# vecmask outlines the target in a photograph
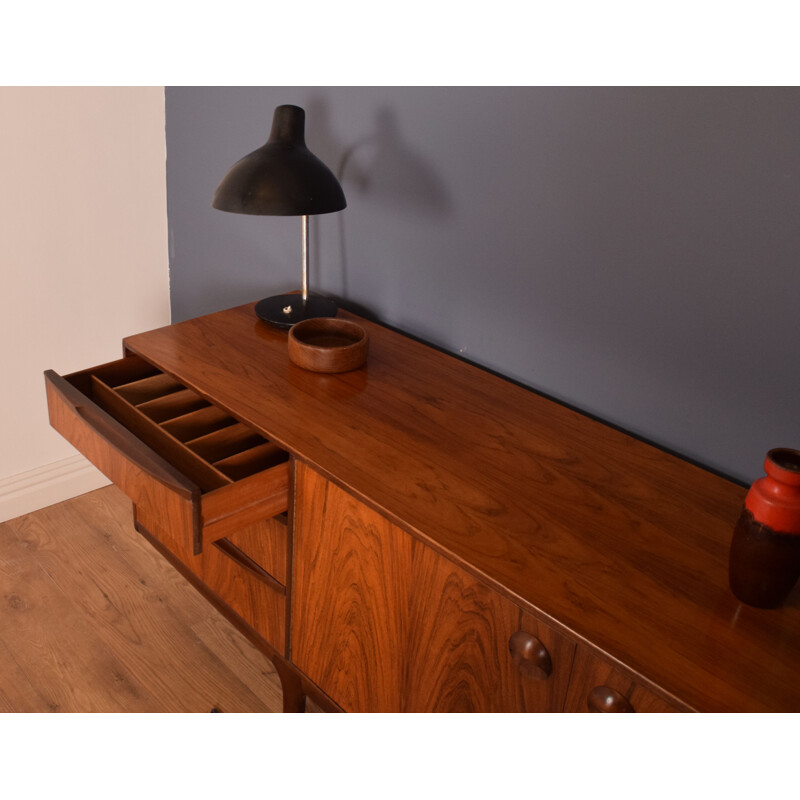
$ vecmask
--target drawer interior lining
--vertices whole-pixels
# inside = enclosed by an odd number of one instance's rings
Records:
[[[204,460],[167,432],[164,428],[151,418],[143,414],[138,407],[130,403],[96,376],[92,376],[92,399],[145,443],[200,487],[201,492],[209,492],[231,483],[231,479]]]
[[[170,433],[181,442],[187,442],[204,436],[229,425],[236,424],[236,420],[217,407],[211,405],[165,421],[161,423],[162,427]]]
[[[275,466],[288,460],[288,453],[270,442],[265,441],[264,443],[240,452],[225,459],[215,462],[214,466],[234,481],[240,480],[253,474]]]
[[[136,405],[137,409],[155,422],[160,423],[209,406],[208,402],[192,391],[181,387],[180,389]]]
[[[198,438],[188,441],[185,445],[201,457],[212,463],[219,461],[266,442],[264,438],[257,434],[244,424],[236,422],[235,424],[227,426]]]
[[[114,387],[115,391],[128,401],[135,405],[155,399],[184,388],[180,383],[164,373],[157,373],[150,376]]]

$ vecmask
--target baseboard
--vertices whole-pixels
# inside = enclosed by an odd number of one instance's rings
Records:
[[[109,480],[81,455],[77,455],[21,473],[0,480],[0,522],[8,520],[101,487],[110,484]]]

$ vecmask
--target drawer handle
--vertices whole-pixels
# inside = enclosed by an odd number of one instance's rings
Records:
[[[266,584],[279,593],[285,595],[286,591],[285,587],[280,583],[262,567],[243,551],[227,538],[224,538],[213,542],[213,545],[242,568],[248,571],[255,577]]]
[[[158,464],[149,463],[147,454],[136,452],[145,446],[135,437],[130,441],[116,430],[91,407],[81,406],[76,406],[75,409],[79,416],[92,426],[97,434],[143,472],[164,485],[172,491],[187,498],[192,498],[195,493],[193,486],[177,479],[177,477],[161,470]]]
[[[512,659],[522,674],[537,680],[547,679],[552,674],[552,662],[549,652],[542,642],[536,636],[524,631],[518,631],[509,638],[509,649]]]
[[[618,713],[631,713],[636,711],[627,698],[616,690],[606,686],[596,686],[589,694],[587,700],[588,708],[590,712]]]

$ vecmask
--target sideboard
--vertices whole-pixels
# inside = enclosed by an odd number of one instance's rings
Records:
[[[288,362],[286,333],[260,322],[249,304],[125,338],[122,359],[63,377],[52,371],[45,373],[50,423],[132,499],[135,527],[274,662],[283,686],[285,711],[303,711],[307,695],[327,709],[357,712],[497,711],[799,711],[800,701],[800,590],[779,610],[758,610],[740,604],[727,587],[728,549],[745,488],[541,395],[380,325],[340,312],[363,326],[369,334],[369,358],[364,368],[334,376],[308,372]]]

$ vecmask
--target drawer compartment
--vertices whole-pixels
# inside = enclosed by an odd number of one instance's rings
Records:
[[[133,500],[138,509],[161,519],[161,528],[169,529],[177,539],[190,543],[193,554],[203,552],[203,544],[288,510],[289,465],[288,454],[187,387],[134,355],[114,362],[63,377],[52,371],[45,372],[50,424]]]
[[[229,534],[223,538],[207,541],[203,557],[203,581],[213,591],[237,614],[282,654],[286,654],[286,534],[286,525],[272,518]]]

